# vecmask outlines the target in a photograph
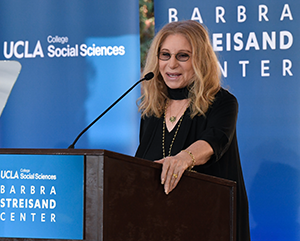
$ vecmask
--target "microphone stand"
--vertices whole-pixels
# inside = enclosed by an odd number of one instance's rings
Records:
[[[73,142],[68,148],[69,149],[74,149],[75,145],[81,136],[93,125],[103,116],[113,107],[125,96],[137,85],[144,80],[149,80],[153,78],[154,76],[155,75],[151,72],[150,72],[143,77],[145,78],[143,78],[138,81],[130,88],[121,96],[112,104],[103,112],[92,122],[84,129],[83,129]]]

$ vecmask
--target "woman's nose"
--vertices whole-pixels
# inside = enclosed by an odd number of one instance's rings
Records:
[[[169,59],[169,63],[168,63],[171,69],[172,68],[176,68],[178,65],[178,60],[177,60],[175,55],[171,55],[171,58]]]

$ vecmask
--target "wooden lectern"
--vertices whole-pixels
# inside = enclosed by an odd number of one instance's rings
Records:
[[[236,241],[236,186],[235,182],[230,181],[193,172],[185,172],[177,187],[167,196],[160,182],[161,165],[153,162],[104,150],[56,149],[0,149],[0,154],[75,155],[85,155],[85,168],[84,221],[84,241],[191,241],[195,240],[204,241]],[[0,237],[0,241],[41,240],[46,239],[4,238]]]

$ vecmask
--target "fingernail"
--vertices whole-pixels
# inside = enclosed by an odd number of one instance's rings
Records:
[[[161,182],[161,184],[164,184],[164,179],[162,179]]]

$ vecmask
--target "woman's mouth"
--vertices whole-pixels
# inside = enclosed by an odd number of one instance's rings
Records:
[[[172,73],[167,73],[167,77],[168,76],[171,78],[175,78],[180,76],[180,74]]]

